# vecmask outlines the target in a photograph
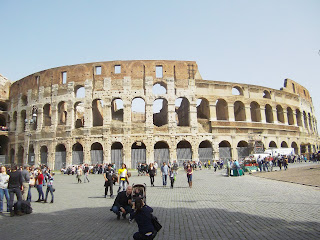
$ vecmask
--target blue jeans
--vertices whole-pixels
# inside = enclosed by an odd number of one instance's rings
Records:
[[[125,191],[127,186],[125,185],[127,185],[127,181],[125,180],[120,180],[119,185],[118,193],[119,191],[120,193],[121,187],[123,191]]]
[[[53,190],[53,186],[51,185],[47,185],[46,193],[45,200],[46,202],[47,200],[49,191],[51,194],[51,200],[53,203],[54,197]]]
[[[5,195],[7,202],[7,211],[8,213],[10,209],[9,207],[9,203],[10,201],[8,189],[1,189],[0,187],[0,212],[3,212],[3,199]]]
[[[15,193],[18,201],[22,201],[22,196],[20,188],[11,188],[13,189],[8,189],[10,197],[9,206],[9,211],[11,212],[13,211],[12,207],[13,208],[14,195]],[[19,208],[20,204],[19,206],[18,204],[18,209],[16,210],[20,211],[21,209]]]
[[[39,196],[38,200],[44,200],[44,194],[42,189],[43,185],[37,185],[37,189]]]
[[[28,192],[27,201],[31,202],[31,199],[32,195],[31,194],[31,190],[32,186],[29,186]]]
[[[163,186],[166,186],[167,184],[167,175],[163,174],[162,177],[163,182]]]
[[[112,205],[112,210],[116,215],[120,215],[121,212],[119,207],[114,205],[113,207]],[[133,211],[132,210],[131,206],[126,206],[122,208],[126,209],[125,210],[125,214],[123,215],[129,214]]]

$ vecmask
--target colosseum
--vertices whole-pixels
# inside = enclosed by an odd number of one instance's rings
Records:
[[[308,154],[319,150],[319,141],[316,121],[312,100],[307,89],[291,79],[284,79],[284,87],[278,90],[262,86],[219,81],[203,80],[194,61],[185,61],[140,60],[136,61],[113,61],[82,64],[54,68],[35,73],[12,83],[1,75],[0,123],[2,127],[0,142],[2,162],[23,164],[28,163],[32,165],[47,164],[50,168],[59,169],[64,166],[83,163],[93,164],[114,162],[117,166],[123,161],[129,168],[135,168],[138,162],[171,161],[222,159],[238,159],[271,147],[293,147],[297,154]]]

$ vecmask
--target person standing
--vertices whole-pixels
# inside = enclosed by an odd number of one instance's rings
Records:
[[[90,182],[88,178],[89,173],[89,169],[88,164],[85,164],[84,171],[84,182],[85,184],[87,179],[88,183]]]
[[[82,175],[82,169],[81,165],[77,167],[76,175],[78,182],[78,183],[82,183],[81,177]]]
[[[115,197],[113,195],[113,175],[115,172],[113,168],[112,170],[112,164],[109,164],[107,168],[106,167],[104,173],[105,185],[104,183],[105,189],[105,193],[104,197],[105,195],[105,199],[108,193],[108,189],[110,186],[110,198],[111,198]]]
[[[54,179],[53,177],[53,173],[49,172],[47,176],[48,176],[48,180],[47,185],[46,194],[44,203],[47,203],[48,194],[50,191],[51,195],[51,202],[49,203],[53,203],[54,201],[54,196],[53,191],[54,193],[53,183]]]
[[[127,181],[129,185],[128,178],[128,173],[126,167],[127,166],[123,163],[122,162],[122,166],[118,171],[118,179],[119,183],[118,194],[120,191],[122,187],[123,192],[124,191],[126,190],[127,183]]]
[[[41,169],[38,169],[38,174],[36,178],[38,195],[38,200],[35,202],[39,202],[44,201],[43,185],[44,177],[42,173]]]
[[[193,171],[192,167],[190,163],[188,163],[186,167],[187,177],[188,183],[190,188],[192,188],[192,177]]]
[[[155,171],[155,175],[156,177],[157,173],[158,164],[155,160],[154,165]]]
[[[175,180],[175,177],[176,173],[173,168],[170,168],[169,171],[169,175],[171,184],[171,188],[173,188]]]
[[[9,172],[9,176],[8,189],[10,197],[9,206],[10,216],[14,216],[13,205],[14,198],[14,194],[16,194],[16,195],[18,202],[22,200],[21,190],[23,190],[23,186],[21,172],[17,170],[17,166],[15,165],[11,168],[11,172]],[[17,211],[18,215],[22,215],[21,210],[21,204],[17,204]]]
[[[151,186],[154,186],[154,180],[155,172],[155,168],[152,162],[151,164],[150,162],[147,172],[149,175],[151,183]]]
[[[167,184],[167,178],[169,171],[169,169],[167,165],[166,166],[166,162],[163,162],[163,166],[161,168],[161,173],[163,182],[163,186],[164,188]]]
[[[22,177],[23,186],[22,199],[22,200],[26,201],[28,197],[29,188],[30,176],[29,170],[29,166],[24,166],[24,168],[21,173]]]
[[[9,202],[10,202],[9,194],[8,189],[9,176],[6,172],[6,169],[3,165],[0,169],[0,213],[4,212],[3,211],[3,200],[4,196],[6,197],[7,205],[7,212],[11,211],[10,210]]]

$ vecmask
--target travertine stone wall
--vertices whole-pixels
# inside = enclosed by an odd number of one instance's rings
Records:
[[[45,160],[50,167],[55,168],[56,150],[62,144],[65,148],[67,165],[74,164],[72,154],[80,149],[83,153],[83,163],[94,163],[90,153],[95,143],[99,143],[103,152],[103,163],[111,163],[112,147],[114,143],[122,143],[122,159],[130,168],[133,164],[131,154],[134,143],[145,146],[146,162],[154,162],[155,145],[163,141],[169,150],[170,161],[177,160],[177,147],[179,143],[190,144],[193,160],[199,160],[199,146],[212,149],[212,158],[217,159],[222,156],[221,150],[227,146],[231,152],[231,158],[239,158],[239,148],[244,146],[252,151],[252,142],[260,140],[266,148],[275,144],[278,148],[282,146],[294,147],[298,153],[306,153],[317,150],[319,145],[317,121],[314,115],[314,108],[308,90],[292,80],[286,78],[284,87],[280,90],[255,85],[203,80],[194,61],[153,61],[121,61],[101,62],[59,67],[32,74],[12,84],[9,99],[10,139],[9,148],[11,161],[22,163],[29,161],[30,149],[34,153],[35,165]],[[153,124],[153,103],[158,98],[166,99],[166,114],[161,113],[160,118],[167,115],[167,119],[160,120],[168,122],[160,127]],[[123,114],[123,120],[113,120],[112,101],[120,98],[123,102],[123,110],[116,114]],[[134,113],[131,109],[134,98],[142,98],[145,103],[145,113]],[[166,88],[166,94],[154,94],[152,89],[157,82]],[[76,98],[76,93],[79,88],[84,89],[85,97]],[[25,123],[25,118],[29,120],[36,114],[36,123]],[[177,98],[182,98],[183,106],[179,108],[176,103]],[[160,66],[161,75],[156,76]]]

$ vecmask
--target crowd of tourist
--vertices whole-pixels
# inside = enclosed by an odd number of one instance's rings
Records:
[[[11,217],[15,215],[15,213],[22,216],[21,207],[21,202],[26,201],[30,203],[32,198],[31,189],[32,187],[36,187],[38,194],[38,200],[34,202],[47,202],[49,191],[51,195],[51,204],[54,200],[54,195],[53,193],[55,190],[53,186],[54,174],[47,166],[43,165],[39,167],[30,166],[18,167],[17,165],[13,165],[7,168],[5,166],[1,166],[0,181],[0,213],[4,212],[3,207],[3,200],[5,196],[7,203],[7,212],[10,212]],[[17,208],[15,212],[13,208],[14,196],[16,196],[18,203],[16,204]],[[44,194],[43,190],[43,186],[46,186],[46,193]]]

